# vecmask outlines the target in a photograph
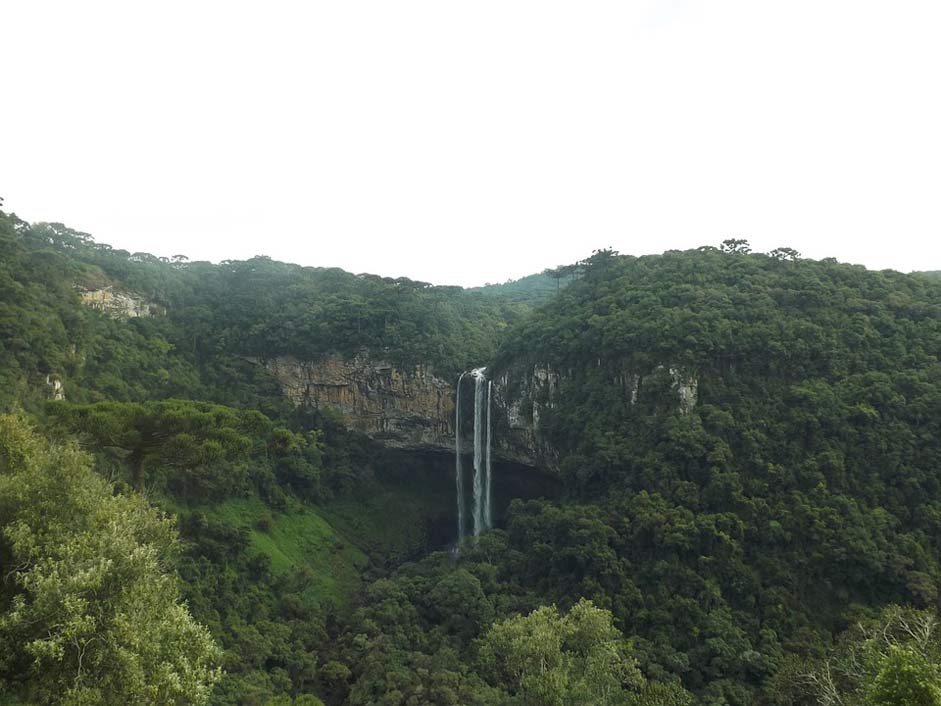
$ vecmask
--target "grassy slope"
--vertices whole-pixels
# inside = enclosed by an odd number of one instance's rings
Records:
[[[248,530],[252,553],[268,556],[273,574],[284,574],[308,568],[315,579],[304,594],[316,606],[346,607],[361,584],[364,570],[371,559],[378,564],[393,565],[441,546],[440,533],[449,531],[453,518],[453,492],[447,477],[431,479],[424,475],[415,485],[375,481],[354,496],[347,496],[321,506],[297,505],[285,512],[274,512],[258,498],[232,498],[219,503],[200,505],[183,505],[162,497],[157,503],[172,513],[201,512],[212,521]],[[435,529],[440,537],[436,544]]]
[[[347,605],[360,584],[362,571],[368,562],[366,554],[339,532],[323,517],[321,512],[308,506],[299,506],[286,512],[274,512],[256,497],[230,499],[220,503],[186,508],[204,513],[210,519],[248,530],[253,553],[268,555],[272,572],[278,575],[307,568],[312,572],[314,579],[305,593],[306,597],[318,606],[332,605],[341,608]],[[267,521],[267,529],[260,529],[260,521]],[[174,507],[173,511],[180,511],[182,507]]]

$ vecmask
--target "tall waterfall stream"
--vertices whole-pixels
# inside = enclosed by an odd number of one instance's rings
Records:
[[[458,545],[462,542],[467,535],[466,505],[468,500],[465,495],[462,438],[462,383],[468,375],[474,382],[473,455],[473,467],[471,533],[476,537],[482,530],[492,527],[491,498],[491,439],[492,435],[491,412],[492,382],[486,379],[485,372],[486,368],[481,367],[460,375],[458,381],[456,395],[455,428],[455,475],[458,516]]]

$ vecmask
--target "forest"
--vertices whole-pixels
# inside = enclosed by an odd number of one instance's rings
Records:
[[[801,258],[791,247],[755,254],[743,240],[637,258],[599,249],[584,260],[510,283],[468,289],[281,263],[265,257],[214,264],[114,249],[60,223],[36,223],[0,211],[0,705],[197,704],[256,706],[857,706],[941,705],[941,478],[941,278]],[[371,351],[402,369],[423,365],[445,381],[480,365],[513,396],[522,371],[553,370],[553,385],[520,407],[553,460],[550,468],[520,469],[494,528],[454,548],[453,463],[445,454],[395,449],[352,428],[330,407],[292,404],[262,361],[286,355],[307,361]],[[122,293],[125,316],[94,304],[99,292]],[[497,412],[496,436],[511,434],[510,415]],[[679,383],[694,391],[680,404]]]

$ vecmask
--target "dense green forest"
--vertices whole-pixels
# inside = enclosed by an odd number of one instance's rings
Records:
[[[0,221],[0,380],[5,403],[29,396],[50,373],[65,378],[74,401],[140,401],[181,396],[255,407],[277,403],[245,358],[289,354],[312,358],[330,352],[354,353],[364,348],[378,352],[401,364],[427,364],[450,378],[476,361],[492,358],[502,331],[526,312],[539,295],[506,298],[454,287],[441,287],[410,280],[351,274],[338,269],[308,268],[276,262],[264,257],[218,265],[115,250],[61,224],[30,225],[7,214]],[[79,291],[114,287],[132,292],[166,315],[138,317],[127,323],[96,315],[79,306]]]
[[[743,241],[637,259],[601,249],[580,263],[509,283],[472,290],[285,264],[261,257],[218,265],[114,250],[60,224],[34,224],[0,214],[0,455],[0,704],[243,704],[247,706],[670,705],[941,704],[941,646],[936,619],[941,581],[941,280],[802,258],[790,248],[751,254]],[[539,433],[558,459],[553,468],[520,471],[522,491],[491,530],[453,551],[453,463],[442,455],[395,451],[344,427],[331,411],[292,406],[260,361],[283,354],[309,359],[364,350],[402,366],[426,365],[445,380],[480,364],[514,383],[535,366],[556,371],[557,384],[540,402]],[[110,289],[131,294],[147,316],[114,316],[82,303],[82,294]],[[695,385],[695,404],[678,405],[679,382]],[[552,497],[540,497],[546,472],[557,475]],[[497,416],[496,433],[509,434],[508,419]]]

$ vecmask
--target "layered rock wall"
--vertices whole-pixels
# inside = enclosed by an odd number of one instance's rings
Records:
[[[555,369],[547,363],[515,364],[501,374],[495,385],[497,403],[502,410],[510,434],[497,440],[503,456],[528,464],[549,468],[557,467],[559,459],[557,451],[546,438],[541,428],[545,417],[560,401],[566,385],[577,384],[577,371]],[[659,377],[665,376],[674,397],[668,402],[681,415],[691,414],[698,401],[698,377],[694,374],[676,367],[657,366],[643,375],[625,364],[606,371],[604,375],[612,386],[618,387],[631,406],[639,404],[639,397],[645,384],[650,385]]]
[[[536,365],[529,367],[518,366],[503,373],[494,384],[497,414],[505,417],[508,434],[496,435],[497,444],[503,456],[520,463],[554,469],[558,464],[558,454],[540,432],[540,419],[558,402],[559,386],[563,376],[549,365]]]
[[[83,303],[87,306],[101,311],[114,318],[134,318],[154,315],[159,312],[160,307],[147,301],[140,297],[128,292],[117,291],[112,287],[107,287],[100,289],[79,291]]]
[[[402,369],[366,352],[350,357],[334,354],[318,360],[303,360],[287,355],[261,362],[277,377],[285,395],[295,404],[333,410],[348,428],[362,432],[390,447],[402,449],[454,451],[455,385],[436,376],[425,366]],[[565,387],[577,379],[572,371],[558,370],[547,364],[527,364],[519,363],[500,373],[493,382],[494,456],[502,459],[549,470],[558,468],[559,454],[548,441],[542,428],[544,418],[559,403]],[[682,414],[690,414],[698,401],[698,381],[696,376],[672,367],[658,366],[644,375],[627,368],[610,371],[611,384],[619,387],[631,405],[639,404],[639,393],[656,378],[673,393],[675,409]],[[472,395],[461,400],[469,405],[462,413],[472,419]]]
[[[403,370],[363,352],[353,357],[331,355],[315,361],[305,361],[287,355],[263,362],[278,379],[285,394],[295,404],[331,409],[338,413],[347,427],[364,433],[394,448],[412,449],[431,448],[453,450],[454,389],[452,385],[434,375],[423,365]]]

